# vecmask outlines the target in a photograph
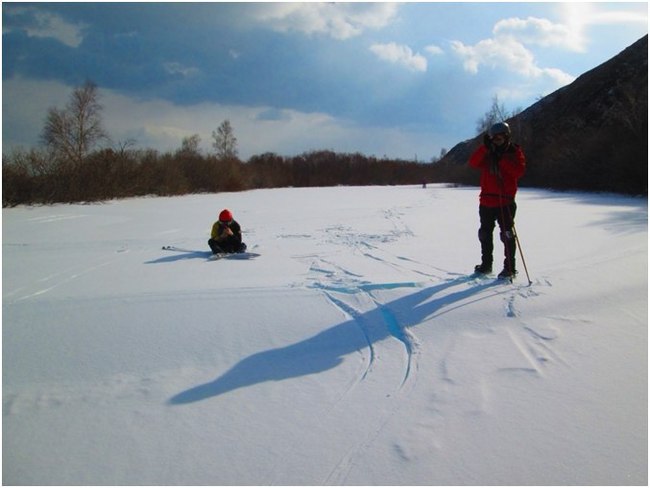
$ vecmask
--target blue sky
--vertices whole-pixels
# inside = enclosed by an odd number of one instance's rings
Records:
[[[476,121],[489,109],[494,95],[510,110],[523,109],[625,49],[648,32],[648,3],[220,3],[2,3],[3,152],[15,146],[36,147],[48,107],[64,107],[73,88],[88,79],[99,85],[105,125],[115,145],[134,139],[136,147],[165,151],[179,148],[183,138],[198,133],[203,151],[211,151],[212,133],[226,118],[232,123],[242,159],[269,151],[289,156],[318,148],[426,161],[476,134]]]

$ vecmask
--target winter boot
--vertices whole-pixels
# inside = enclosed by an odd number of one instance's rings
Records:
[[[492,272],[492,265],[493,264],[484,262],[480,264],[475,266],[474,271],[475,273],[480,274],[488,274]]]
[[[508,269],[510,268],[506,267],[498,274],[498,279],[503,280],[510,279],[508,280],[513,280],[517,275],[517,271],[513,269]]]

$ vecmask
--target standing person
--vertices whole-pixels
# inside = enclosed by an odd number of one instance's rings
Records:
[[[515,201],[518,179],[523,176],[525,169],[525,155],[518,145],[511,142],[511,133],[509,125],[504,122],[493,124],[483,138],[483,144],[469,157],[469,166],[481,170],[480,183],[481,187],[479,211],[480,223],[478,234],[481,247],[481,263],[475,267],[475,273],[484,274],[492,272],[493,256],[493,234],[495,223],[499,224],[501,240],[504,244],[504,267],[497,277],[501,279],[512,278],[517,274],[515,263],[516,242],[513,227],[517,207]]]
[[[208,242],[213,254],[226,253],[241,253],[246,251],[247,246],[242,241],[242,237],[241,228],[237,221],[234,220],[232,211],[225,209],[220,212],[218,221],[213,224],[211,232],[211,237]]]

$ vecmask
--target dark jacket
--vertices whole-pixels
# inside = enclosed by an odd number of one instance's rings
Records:
[[[231,222],[225,223],[218,221],[213,224],[211,232],[211,239],[217,243],[225,252],[234,252],[241,246],[242,238],[241,228],[237,221],[233,220]]]

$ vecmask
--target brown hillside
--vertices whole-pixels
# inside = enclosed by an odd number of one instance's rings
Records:
[[[550,94],[508,121],[513,131],[513,140],[521,145],[527,156],[527,173],[521,181],[522,186],[619,192],[633,194],[647,194],[648,172],[648,36],[646,35],[612,59],[583,74],[572,83]],[[479,175],[465,167],[469,156],[481,142],[482,135],[455,145],[439,163],[438,172],[450,175],[455,182],[476,184]]]

